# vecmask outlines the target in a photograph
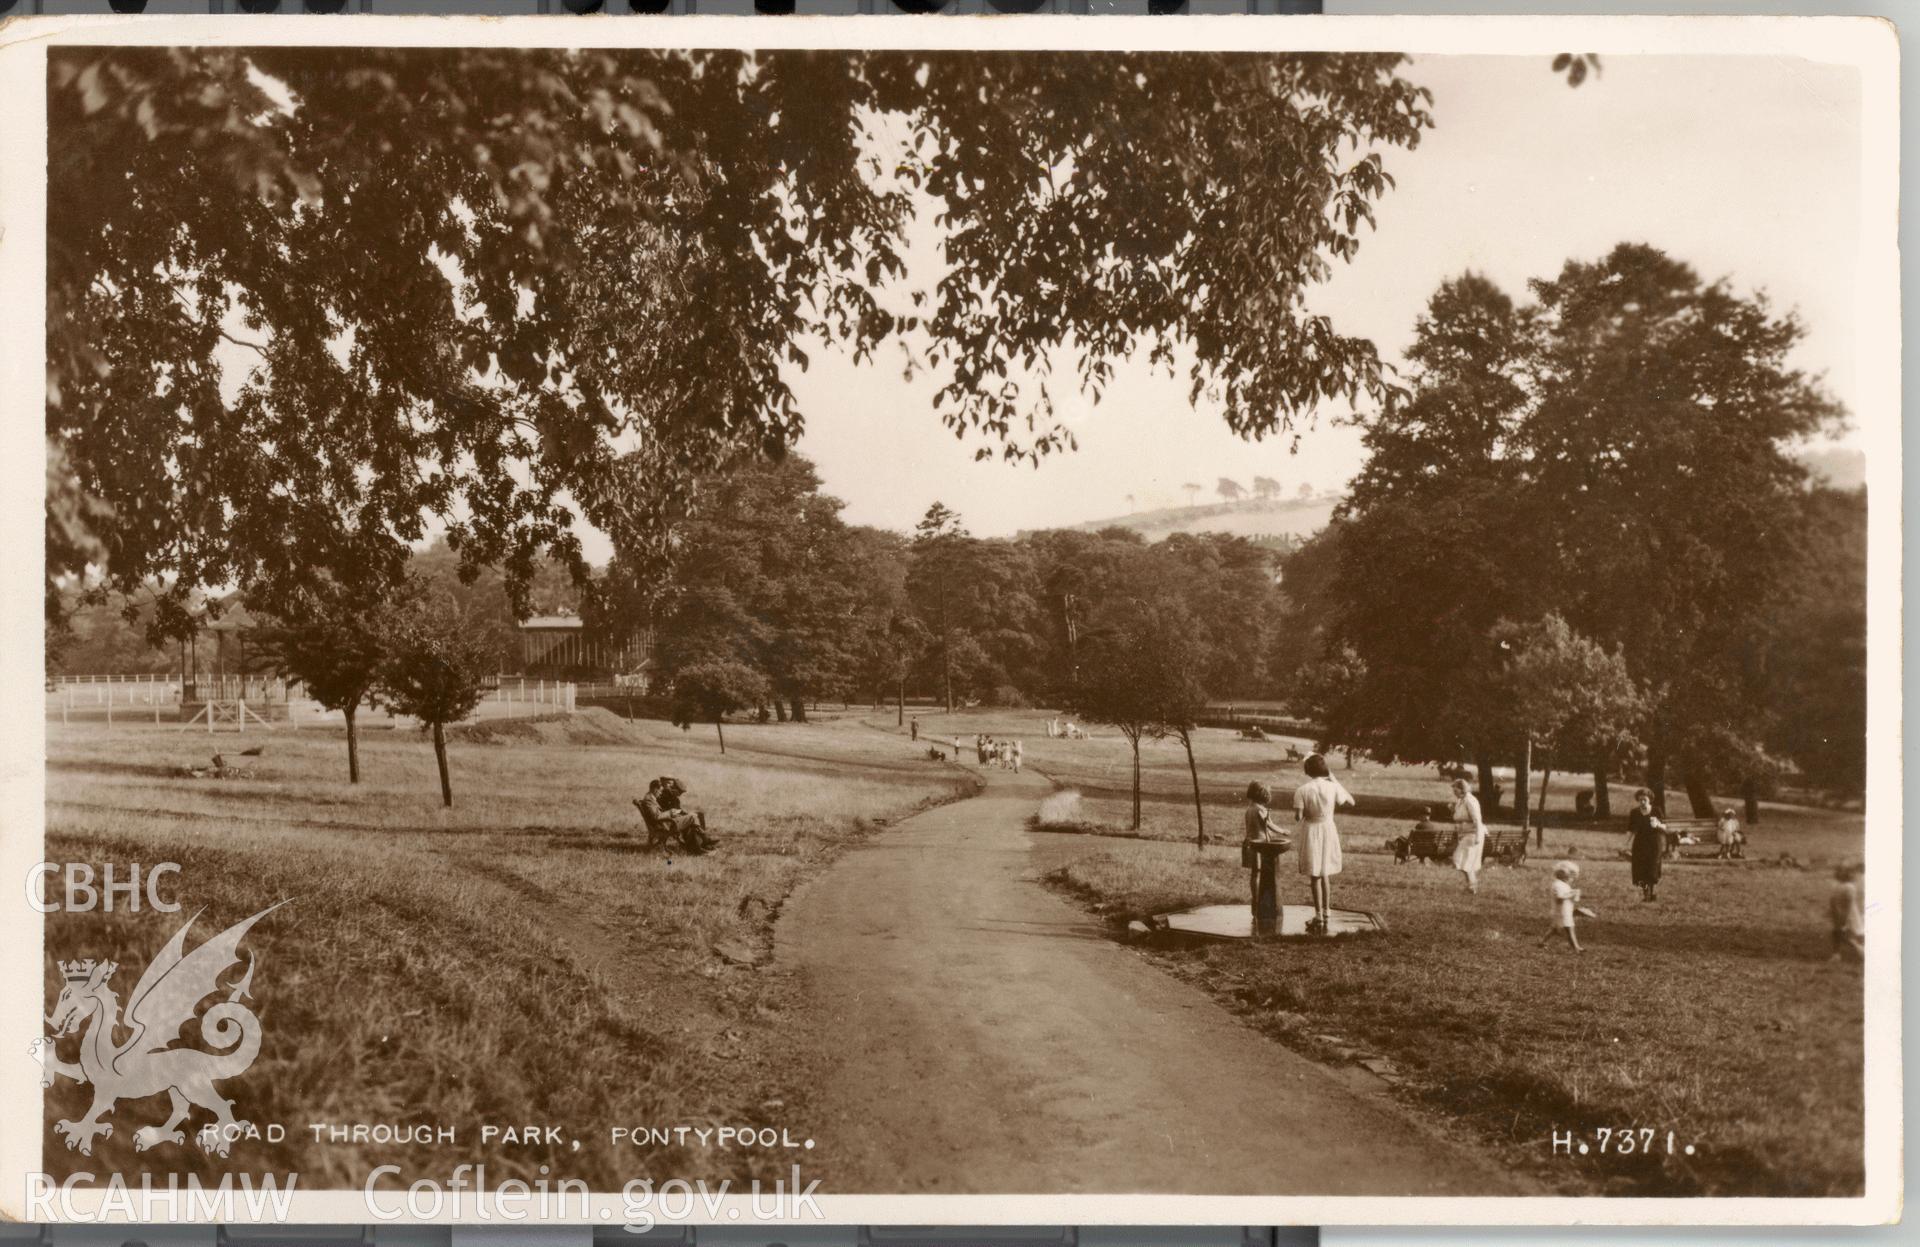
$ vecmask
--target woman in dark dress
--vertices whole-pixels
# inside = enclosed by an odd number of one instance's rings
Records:
[[[1665,846],[1665,827],[1653,812],[1652,793],[1643,787],[1635,793],[1636,808],[1628,816],[1628,829],[1630,838],[1631,874],[1633,884],[1641,889],[1643,902],[1656,900],[1655,890],[1660,879]]]

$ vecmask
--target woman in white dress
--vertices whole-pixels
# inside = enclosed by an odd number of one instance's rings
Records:
[[[1294,809],[1303,829],[1300,872],[1309,877],[1316,917],[1309,925],[1309,932],[1327,933],[1330,904],[1330,878],[1342,869],[1341,847],[1333,816],[1338,807],[1355,805],[1354,798],[1332,777],[1326,760],[1320,753],[1313,753],[1302,764],[1309,781],[1294,791]]]
[[[1477,893],[1478,875],[1482,867],[1484,847],[1487,836],[1479,803],[1464,780],[1456,779],[1451,786],[1453,794],[1452,819],[1455,825],[1457,837],[1452,859],[1454,867],[1465,875],[1470,893]]]

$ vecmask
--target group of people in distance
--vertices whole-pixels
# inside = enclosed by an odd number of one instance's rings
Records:
[[[983,766],[990,765],[1018,773],[1021,768],[1023,749],[1020,740],[999,740],[988,734],[977,734],[974,741],[978,764]]]

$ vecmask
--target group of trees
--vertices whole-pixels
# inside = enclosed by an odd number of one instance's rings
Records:
[[[201,591],[287,597],[324,581],[376,596],[402,579],[410,552],[437,523],[468,567],[498,567],[518,606],[543,556],[566,563],[595,610],[625,610],[660,573],[702,480],[743,458],[778,458],[803,425],[789,382],[811,340],[835,341],[860,361],[891,343],[940,380],[933,417],[977,441],[976,453],[1033,459],[1073,444],[1053,410],[1052,377],[1069,376],[1097,399],[1118,360],[1148,354],[1218,399],[1230,427],[1251,436],[1284,432],[1325,397],[1381,392],[1375,349],[1305,312],[1302,295],[1354,254],[1389,183],[1382,157],[1431,125],[1425,92],[1402,76],[1400,55],[402,48],[97,47],[57,49],[49,56],[47,604],[49,629],[64,627],[76,579],[92,594],[152,592],[155,635],[182,635]],[[945,244],[938,273],[908,273],[905,243],[930,197]],[[600,579],[581,559],[576,523],[610,535],[621,555]],[[1251,126],[1192,126],[1196,116],[1257,117]]]
[[[950,708],[977,701],[1006,705],[1044,703],[1117,726],[1135,747],[1136,819],[1140,741],[1170,735],[1187,746],[1191,769],[1192,730],[1211,696],[1249,695],[1265,688],[1266,673],[1284,647],[1275,553],[1240,536],[1175,534],[1155,544],[1123,527],[1093,533],[1048,529],[1008,540],[975,537],[956,513],[936,501],[910,536],[846,524],[807,460],[794,454],[776,464],[748,463],[701,485],[706,507],[684,525],[679,549],[654,598],[660,667],[678,723],[719,722],[730,712],[754,709],[769,717],[805,719],[810,700],[893,700],[902,718],[908,691]]]
[[[1428,100],[1397,55],[337,48],[100,48],[57,49],[49,55],[46,615],[50,650],[66,639],[77,607],[123,604],[155,643],[190,636],[207,605],[239,593],[252,609],[296,624],[353,631],[359,607],[402,597],[416,549],[437,526],[468,577],[496,573],[517,615],[531,612],[541,567],[565,565],[588,620],[619,628],[663,608],[689,626],[671,657],[690,715],[758,697],[801,714],[811,691],[925,677],[935,623],[943,689],[1031,677],[1042,661],[1027,560],[950,533],[913,557],[897,537],[844,530],[824,500],[778,539],[783,598],[753,587],[732,562],[693,576],[714,517],[763,508],[697,492],[747,462],[778,465],[803,425],[789,382],[812,340],[837,342],[859,362],[891,343],[940,381],[933,415],[986,454],[1033,460],[1074,443],[1052,408],[1059,375],[1097,400],[1119,360],[1146,354],[1216,398],[1230,427],[1250,437],[1286,432],[1325,398],[1383,392],[1375,348],[1306,312],[1303,294],[1354,255],[1390,182],[1382,158],[1429,127]],[[937,273],[909,274],[904,257],[917,212],[938,210],[944,247]],[[991,580],[1004,599],[930,604],[949,574]],[[604,570],[587,567],[574,528],[582,520],[612,538],[617,555]],[[1250,126],[1192,126],[1194,116],[1257,117]]]
[[[499,652],[492,638],[442,589],[436,593],[432,580],[408,579],[399,593],[370,598],[346,584],[315,587],[280,605],[281,615],[258,630],[260,658],[301,683],[307,696],[344,716],[350,783],[359,783],[358,711],[383,705],[395,713],[416,719],[432,738],[444,807],[454,804],[444,728],[469,716],[479,704],[498,669]]]
[[[1367,461],[1334,523],[1285,564],[1290,611],[1311,644],[1292,679],[1336,735],[1386,758],[1476,762],[1486,791],[1494,761],[1514,764],[1524,805],[1530,757],[1592,775],[1597,810],[1607,812],[1605,779],[1626,769],[1642,775],[1660,799],[1677,778],[1698,816],[1712,812],[1710,790],[1761,792],[1788,759],[1827,787],[1858,792],[1864,784],[1864,495],[1815,486],[1792,454],[1798,443],[1840,427],[1844,413],[1787,359],[1803,330],[1796,321],[1646,245],[1622,245],[1596,261],[1572,261],[1521,304],[1476,274],[1446,282],[1432,297],[1409,352],[1410,389],[1366,426]]]
[[[515,614],[529,612],[556,560],[590,621],[666,618],[664,658],[690,720],[751,702],[791,715],[830,690],[936,688],[941,697],[1073,696],[1083,649],[1151,634],[1184,609],[1199,687],[1216,693],[1298,686],[1349,739],[1396,757],[1520,757],[1532,742],[1603,773],[1627,735],[1643,745],[1650,779],[1761,781],[1782,751],[1844,784],[1856,777],[1858,500],[1807,491],[1785,448],[1839,418],[1817,387],[1784,363],[1800,327],[1646,246],[1567,266],[1523,307],[1478,277],[1448,283],[1422,320],[1402,395],[1367,341],[1342,335],[1304,297],[1354,254],[1391,182],[1382,161],[1433,123],[1399,55],[100,47],[49,53],[47,607],[50,645],[84,605],[121,595],[154,641],[187,635],[204,595],[234,592],[276,619],[353,629],[362,605],[401,600],[417,548],[438,523],[467,586],[494,575]],[[790,449],[803,423],[788,381],[811,340],[841,342],[857,361],[890,343],[940,380],[933,414],[986,454],[1035,459],[1074,443],[1054,414],[1049,378],[1069,375],[1096,400],[1122,358],[1176,365],[1245,437],[1283,433],[1326,401],[1375,405],[1368,464],[1340,521],[1287,563],[1291,624],[1279,625],[1268,550],[1229,538],[1057,533],[984,541],[937,508],[910,538],[847,526]],[[1544,695],[1488,698],[1495,682],[1619,662],[1636,697],[1605,709]],[[939,205],[939,274],[908,273],[905,242],[926,197]],[[573,528],[584,519],[614,540],[612,564],[589,569]],[[388,691],[430,708],[463,700],[393,677]],[[426,663],[453,670],[467,657],[421,641]]]
[[[1071,685],[1081,639],[1098,635],[1118,605],[1148,598],[1176,601],[1192,616],[1192,635],[1206,646],[1194,676],[1224,694],[1257,691],[1268,665],[1279,604],[1273,553],[1241,537],[1176,534],[1154,545],[1124,527],[1089,533],[1047,529],[1012,540],[976,538],[958,514],[933,503],[911,537],[843,522],[840,502],[822,493],[817,472],[802,456],[790,455],[777,464],[748,463],[701,485],[706,506],[683,526],[680,546],[653,599],[661,674],[669,683],[732,688],[737,697],[689,699],[685,717],[709,720],[706,704],[731,700],[786,718],[805,719],[808,702],[828,698],[903,702],[909,691],[944,704],[1058,702]],[[718,678],[717,663],[750,670],[760,682]]]
[[[1280,482],[1262,475],[1252,477],[1251,495],[1258,500],[1271,500],[1280,497],[1283,492]],[[1233,478],[1223,477],[1218,480],[1215,491],[1225,501],[1230,503],[1241,500],[1248,496],[1249,490]],[[1297,490],[1296,496],[1301,499],[1311,499],[1316,493],[1311,483],[1302,483]],[[1198,489],[1194,485],[1188,489]]]

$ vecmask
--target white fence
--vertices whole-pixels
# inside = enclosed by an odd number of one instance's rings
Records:
[[[50,676],[47,683],[47,715],[63,722],[86,721],[172,723],[179,721],[184,689],[180,676],[144,675]],[[340,712],[327,710],[305,696],[298,683],[281,679],[199,677],[186,685],[196,703],[210,699],[246,704],[261,712],[273,707],[275,712],[269,716],[294,728],[345,722]],[[470,718],[488,719],[574,712],[579,686],[568,682],[501,675]],[[412,722],[382,711],[361,711],[362,723]],[[284,704],[286,712],[283,720],[276,712]]]

